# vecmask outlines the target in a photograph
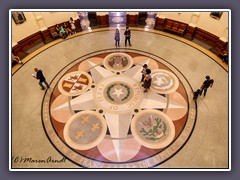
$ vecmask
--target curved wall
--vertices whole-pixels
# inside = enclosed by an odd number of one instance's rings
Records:
[[[12,37],[13,47],[16,41],[17,42],[35,33],[48,28],[49,27],[61,22],[68,21],[70,18],[71,17],[74,19],[78,18],[77,17],[77,13],[75,12],[24,12],[25,18],[26,16],[26,20],[24,23],[20,24],[15,24],[14,20],[12,18]]]
[[[209,32],[219,37],[223,37],[227,39],[228,39],[228,21],[229,13],[224,11],[220,19],[215,19],[210,16],[210,12],[159,12],[157,16],[159,17],[163,17],[174,20],[182,22],[189,24],[195,24],[196,26],[197,27]]]
[[[16,24],[12,18],[12,46],[16,45],[18,41],[19,41],[37,32],[42,31],[53,25],[61,22],[68,21],[71,16],[73,19],[77,19],[78,17],[76,12],[24,12],[26,19],[25,23],[20,24]],[[228,39],[228,12],[224,12],[219,20],[210,17],[210,12],[159,12],[157,17],[163,17],[190,24],[190,23],[194,24],[198,27],[215,35],[221,38]],[[104,12],[97,12],[97,14],[107,14]],[[128,12],[128,14],[135,13],[137,12]]]

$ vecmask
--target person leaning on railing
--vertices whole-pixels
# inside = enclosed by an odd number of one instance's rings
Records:
[[[23,64],[23,63],[18,56],[15,56],[12,52],[12,62],[14,62],[14,61],[18,63],[19,64]]]

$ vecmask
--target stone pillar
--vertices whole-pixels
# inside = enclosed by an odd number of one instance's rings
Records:
[[[154,29],[155,23],[155,19],[158,13],[159,12],[150,12],[146,13],[148,14],[146,21],[146,24],[145,29]]]
[[[88,25],[90,25],[90,21],[88,19],[88,12],[77,12],[80,22],[80,23],[82,30],[91,30],[90,26]]]
[[[200,12],[193,12],[190,22],[190,24],[197,24],[198,19],[200,15]]]
[[[224,42],[228,42],[228,27],[226,27],[223,32],[220,38],[220,40],[222,40]]]
[[[40,31],[43,31],[47,29],[47,28],[43,19],[43,16],[42,18],[41,12],[33,12],[35,18],[38,23]]]

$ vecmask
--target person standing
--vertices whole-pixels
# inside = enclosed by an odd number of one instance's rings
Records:
[[[150,88],[152,80],[151,74],[151,70],[150,69],[146,69],[146,75],[144,79],[144,84],[142,85],[145,89],[144,92],[148,92],[148,91]]]
[[[51,88],[50,87],[45,78],[42,72],[42,70],[37,69],[39,68],[34,68],[34,70],[36,73],[36,75],[33,74],[33,77],[39,80],[39,84],[41,88],[41,90],[44,90],[45,88],[42,83],[44,83],[45,84],[47,88]]]
[[[125,48],[127,45],[127,40],[129,44],[129,46],[133,46],[131,44],[130,37],[131,39],[131,30],[130,32],[129,27],[126,27],[126,29],[124,33],[125,37]]]
[[[146,75],[146,71],[148,67],[147,64],[144,64],[143,67],[142,72],[141,70],[142,76],[141,82],[143,82]]]
[[[69,23],[70,23],[73,34],[77,33],[76,32],[76,29],[75,22],[71,16],[70,19]]]
[[[115,35],[114,40],[115,38],[115,46],[118,47],[116,46],[120,47],[119,43],[120,41],[120,34],[119,29],[116,29]]]
[[[203,83],[201,87],[201,90],[200,95],[201,97],[203,90],[204,92],[204,96],[206,96],[207,90],[208,88],[213,86],[214,80],[209,78],[211,77],[210,76],[206,76],[206,79]]]

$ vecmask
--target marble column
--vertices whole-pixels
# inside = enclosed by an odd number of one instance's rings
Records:
[[[77,12],[80,22],[80,23],[82,30],[91,30],[90,23],[90,22],[88,18],[88,12]]]
[[[150,29],[154,29],[155,23],[155,19],[157,15],[157,12],[148,12],[148,14],[147,12],[148,16],[146,20],[146,23],[145,30]]]
[[[47,29],[46,25],[45,24],[44,20],[41,14],[41,12],[33,12],[35,18],[38,23],[40,31],[43,31]]]
[[[222,35],[221,35],[220,39],[225,42],[228,42],[228,27],[226,27],[223,31]]]
[[[200,12],[193,12],[191,19],[189,24],[195,24],[196,25],[200,15]]]

